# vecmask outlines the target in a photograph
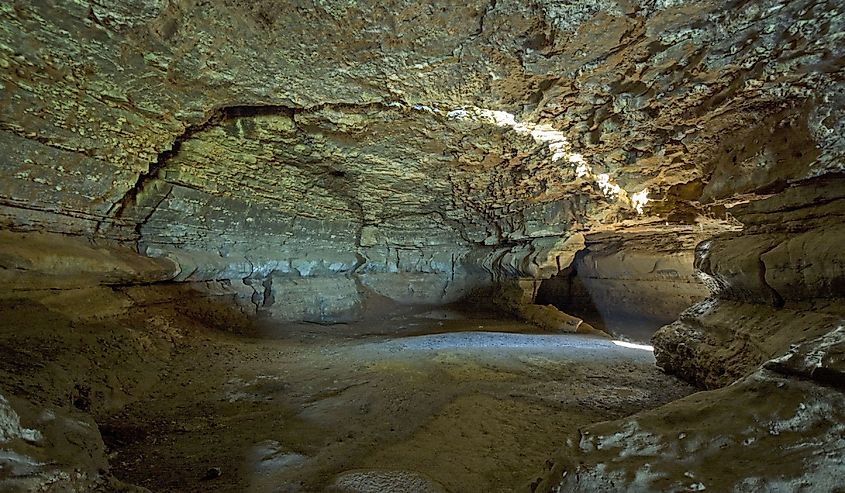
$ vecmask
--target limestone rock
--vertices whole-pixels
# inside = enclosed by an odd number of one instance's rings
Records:
[[[765,364],[766,368],[781,373],[805,378],[840,387],[845,387],[845,326],[839,325],[836,329],[816,339],[797,345],[786,354],[779,358],[769,361]]]
[[[522,308],[520,312],[523,317],[539,326],[553,331],[572,332],[577,332],[579,327],[583,322],[582,320],[564,313],[549,305],[545,306],[531,304]]]
[[[345,472],[338,477],[328,491],[339,493],[357,493],[398,492],[413,491],[423,493],[443,493],[445,489],[430,479],[421,474],[409,471],[393,471],[364,470]]]
[[[90,415],[54,407],[42,408],[24,400],[15,398],[11,402],[0,394],[0,463],[3,473],[0,477],[0,489],[11,493],[37,491],[118,491],[143,493],[145,489],[126,485],[104,473],[108,468],[103,443],[96,425]],[[21,419],[34,428],[21,428]],[[20,418],[15,409],[22,413]]]
[[[588,234],[584,249],[578,252],[571,264],[562,268],[556,275],[541,281],[536,291],[536,303],[551,304],[561,310],[585,319],[606,331],[644,341],[659,327],[676,320],[681,312],[692,304],[702,300],[708,295],[708,290],[693,270],[693,244],[704,235],[695,231],[673,231],[674,238],[656,228],[650,229],[641,226],[627,231],[621,228],[614,232]]]
[[[538,303],[538,292],[554,298],[554,283],[580,278],[575,301],[588,298],[614,318],[670,321],[686,302],[708,296],[654,336],[657,361],[667,371],[715,390],[622,423],[596,425],[594,434],[568,447],[585,464],[549,481],[549,487],[732,490],[824,488],[843,483],[841,460],[807,444],[841,442],[841,395],[817,384],[756,367],[797,347],[768,366],[793,375],[839,381],[839,344],[830,338],[844,315],[845,259],[841,245],[845,212],[845,83],[843,77],[845,10],[840,1],[780,0],[754,1],[472,0],[443,8],[417,1],[305,1],[279,9],[278,2],[128,0],[123,2],[6,2],[0,5],[0,215],[0,295],[15,315],[36,307],[40,323],[72,324],[141,312],[150,304],[174,307],[209,326],[239,331],[256,319],[342,322],[364,316],[372,299],[411,304],[443,304],[496,293],[498,302],[555,330],[588,328],[581,318]],[[133,332],[114,329],[142,369],[155,368],[169,354],[167,321],[150,320],[158,335],[144,352]],[[722,453],[722,444],[740,460],[770,456],[774,446],[788,446],[796,455],[716,474],[704,462]],[[661,420],[698,424],[686,441],[661,426]],[[92,435],[83,434],[83,448],[94,451],[82,470],[104,461]],[[737,408],[741,419],[721,439],[714,433]],[[102,385],[110,405],[119,406],[124,395],[114,385]],[[4,337],[29,324],[17,315]]]
[[[7,442],[16,439],[21,439],[30,442],[36,442],[42,438],[41,433],[37,430],[23,428],[20,423],[20,418],[4,396],[0,395],[0,442]]]
[[[0,230],[0,279],[3,291],[24,290],[90,287],[97,284],[112,285],[149,283],[170,280],[178,273],[176,264],[163,259],[146,258],[126,248],[95,245],[80,238],[51,234],[20,234]]]
[[[131,243],[150,255],[201,259],[207,266],[188,261],[183,271],[208,280],[245,273],[224,258],[250,259],[258,272],[303,256],[311,247],[360,256],[379,265],[385,258],[358,250],[372,247],[417,248],[423,256],[495,246],[511,252],[503,266],[548,275],[544,250],[575,231],[637,218],[637,210],[677,223],[716,213],[737,195],[765,194],[785,183],[841,170],[842,85],[835,75],[843,51],[833,35],[844,22],[839,6],[772,0],[759,4],[659,2],[653,5],[585,0],[567,4],[476,1],[445,11],[405,0],[388,9],[376,2],[337,5],[317,2],[283,13],[266,1],[245,5],[214,0],[203,7],[140,0],[121,5],[21,4],[1,10],[3,108],[0,135],[9,150],[0,162],[0,217],[5,227],[110,238]]]
[[[840,451],[845,445],[844,395],[825,386],[830,383],[841,384],[841,359],[842,329],[838,328],[766,364],[766,369],[759,369],[728,387],[695,394],[657,409],[620,420],[590,426],[567,442],[538,482],[535,491],[710,491],[835,491],[845,479],[845,465]],[[788,450],[789,454],[772,454],[772,450]]]
[[[763,362],[789,349],[793,345],[821,336],[839,325],[843,316],[843,297],[842,250],[830,246],[839,243],[843,213],[842,178],[831,177],[798,184],[778,195],[737,208],[736,215],[748,225],[740,234],[725,234],[704,242],[696,250],[696,267],[711,290],[711,298],[691,307],[676,321],[657,332],[653,339],[658,364],[668,371],[710,388],[729,384]]]

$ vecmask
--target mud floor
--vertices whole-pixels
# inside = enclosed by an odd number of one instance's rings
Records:
[[[625,347],[598,337],[541,333],[521,322],[444,310],[395,313],[377,322],[347,325],[271,324],[239,334],[210,326],[184,314],[185,309],[152,308],[123,319],[80,322],[29,300],[0,304],[0,314],[6,322],[0,329],[0,392],[24,398],[35,404],[93,416],[105,443],[110,472],[119,479],[158,492],[227,492],[408,491],[493,492],[528,491],[550,455],[582,426],[652,408],[690,393],[693,389],[656,369],[651,351]],[[95,456],[99,437],[78,446]]]
[[[529,333],[536,329],[517,322],[462,318],[448,312],[433,312],[369,327],[364,325],[328,327],[304,326],[273,330],[268,337],[242,337],[212,331],[183,344],[170,369],[151,394],[100,424],[116,477],[157,491],[408,491],[505,492],[526,489],[547,458],[577,427],[654,407],[689,393],[692,389],[656,370],[651,352],[618,346],[608,340],[584,336]]]

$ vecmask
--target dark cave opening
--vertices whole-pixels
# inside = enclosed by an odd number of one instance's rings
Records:
[[[680,268],[657,270],[653,272],[631,274],[637,271],[637,265],[643,263],[640,259],[622,256],[621,267],[614,264],[615,276],[608,276],[601,266],[609,259],[586,249],[577,254],[571,265],[563,269],[556,275],[542,281],[537,291],[535,303],[539,305],[551,305],[566,313],[582,319],[594,327],[621,339],[642,343],[648,343],[652,335],[663,326],[672,323],[687,308],[705,296],[705,288],[697,282],[689,282],[692,266],[685,266],[689,272],[679,272]],[[657,266],[662,261],[658,255],[651,257]]]

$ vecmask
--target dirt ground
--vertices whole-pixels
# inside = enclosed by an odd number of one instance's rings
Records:
[[[211,332],[184,345],[159,386],[147,397],[108,419],[101,428],[111,452],[113,471],[120,479],[158,491],[319,491],[349,488],[380,491],[388,484],[403,492],[412,487],[457,492],[507,492],[526,488],[549,455],[580,426],[652,408],[691,392],[690,388],[654,368],[651,352],[617,346],[604,339],[570,335],[532,334],[533,328],[518,322],[463,318],[442,310],[387,323],[373,333],[366,325],[277,329],[263,337],[243,337]]]
[[[43,329],[0,333],[0,349],[5,355],[4,391],[34,399],[50,399],[52,405],[69,405],[94,415],[105,443],[112,475],[155,492],[218,492],[417,491],[488,492],[528,491],[554,450],[576,435],[579,427],[653,408],[691,393],[693,389],[656,369],[651,351],[624,347],[598,337],[541,333],[521,322],[444,310],[405,312],[378,322],[328,326],[308,324],[266,324],[261,330],[244,335],[149,317],[115,329],[106,322],[95,326],[78,324],[44,311],[8,306],[22,324]]]

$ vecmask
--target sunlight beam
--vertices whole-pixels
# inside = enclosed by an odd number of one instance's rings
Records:
[[[618,346],[627,348],[644,350],[653,352],[654,348],[650,345],[637,344],[625,341],[617,340],[613,340],[612,343]]]

